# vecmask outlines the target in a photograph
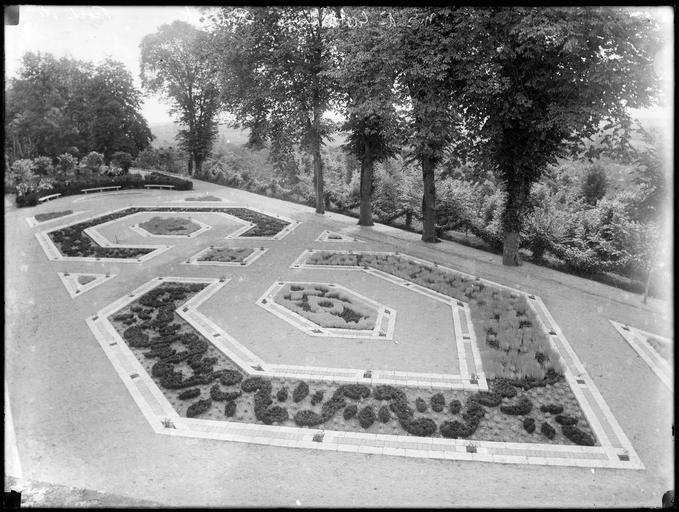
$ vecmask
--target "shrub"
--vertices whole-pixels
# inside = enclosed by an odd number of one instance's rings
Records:
[[[296,413],[293,419],[298,426],[314,426],[323,423],[323,418],[318,414],[311,410],[301,410]]]
[[[554,428],[547,422],[543,422],[541,426],[541,433],[550,440],[554,438],[556,432]]]
[[[346,401],[343,395],[341,390],[337,389],[333,394],[330,400],[323,404],[321,414],[325,421],[326,421],[333,417],[336,412],[346,406]]]
[[[356,415],[358,411],[358,407],[354,404],[349,404],[351,405],[346,406],[344,410],[343,415],[344,419],[348,421]]]
[[[427,405],[425,400],[420,397],[418,397],[417,399],[416,397],[415,405],[418,412],[423,413],[427,411]]]
[[[147,346],[149,341],[149,337],[140,327],[136,326],[131,326],[126,329],[123,333],[123,337],[127,342],[130,347],[142,347]]]
[[[405,399],[405,395],[403,391],[392,386],[388,385],[380,385],[375,387],[373,391],[373,395],[375,399],[380,400]]]
[[[563,406],[559,404],[548,404],[540,406],[540,410],[543,412],[553,414],[559,414],[563,412]]]
[[[178,399],[182,400],[186,400],[191,399],[198,397],[201,393],[201,390],[198,388],[192,388],[184,391],[178,395]]]
[[[412,418],[414,414],[412,409],[408,405],[404,398],[404,400],[396,400],[391,403],[389,407],[391,411],[395,413],[397,417],[401,420],[407,420]]]
[[[228,417],[232,417],[235,415],[237,406],[235,401],[230,401],[226,403],[225,408],[225,415]]]
[[[152,376],[157,377],[161,377],[167,373],[173,371],[173,365],[159,361],[152,366],[151,370]]]
[[[441,435],[446,438],[451,438],[455,439],[468,437],[471,433],[469,428],[463,423],[454,419],[453,421],[446,421],[441,424],[440,429]]]
[[[430,401],[433,412],[442,412],[445,406],[445,399],[443,393],[436,393],[431,397]]]
[[[285,385],[278,390],[278,391],[276,395],[277,400],[280,402],[285,402],[288,398],[288,389]]]
[[[586,446],[595,446],[595,441],[592,436],[573,425],[569,425],[563,424],[562,429],[563,435],[576,444]]]
[[[261,377],[252,377],[244,380],[241,384],[241,389],[245,392],[254,392],[258,390],[263,386],[265,386],[267,382]]]
[[[470,397],[470,399],[475,401],[482,405],[489,407],[495,407],[501,404],[502,398],[500,395],[494,392],[479,391]]]
[[[362,384],[351,384],[342,386],[344,396],[351,399],[358,400],[366,398],[370,395],[370,388]]]
[[[380,422],[385,423],[389,422],[391,418],[391,413],[390,415],[389,409],[386,405],[382,405],[384,406],[381,406],[378,412],[378,417],[380,421]]]
[[[409,433],[416,436],[425,437],[429,436],[436,432],[437,428],[436,423],[432,419],[424,417],[413,419],[405,419],[400,420],[401,426]]]
[[[94,151],[92,151],[81,159],[80,166],[84,168],[93,172],[98,172],[100,167],[104,164],[104,155]]]
[[[324,396],[324,392],[322,390],[318,390],[312,395],[311,400],[311,404],[312,406],[322,402]]]
[[[269,425],[273,423],[281,423],[286,422],[289,416],[288,411],[283,407],[275,405],[268,408],[262,415],[260,419],[266,424]]]
[[[572,416],[559,414],[554,419],[556,422],[564,426],[568,426],[575,425],[578,421],[578,419]]]
[[[234,370],[226,369],[222,370],[222,374],[220,378],[220,382],[225,386],[234,385],[240,383],[243,379],[243,375],[239,372]]]
[[[529,433],[533,433],[534,432],[536,428],[535,419],[530,417],[524,418],[523,425],[523,426],[525,430]]]
[[[210,399],[200,400],[190,405],[187,409],[186,416],[189,418],[197,416],[207,411],[211,407],[212,403]]]
[[[362,428],[366,429],[370,427],[374,423],[376,416],[372,406],[365,406],[358,414],[359,423]]]
[[[491,387],[492,391],[497,394],[504,398],[512,398],[516,396],[517,392],[515,388],[507,379],[501,378],[497,378],[492,382]]]
[[[123,151],[117,151],[112,155],[111,160],[111,164],[122,169],[124,173],[128,172],[133,160],[133,156],[128,153]]]
[[[508,405],[503,405],[499,408],[504,414],[513,415],[524,415],[529,413],[532,409],[533,405],[530,399],[524,396],[520,398],[516,404]]]
[[[241,396],[241,391],[229,392],[230,391],[224,392],[219,389],[219,384],[214,384],[210,389],[210,396],[212,400],[217,401],[231,401],[236,399]]]
[[[309,389],[308,385],[304,382],[299,382],[295,388],[293,392],[293,402],[298,403],[304,399],[309,393]]]

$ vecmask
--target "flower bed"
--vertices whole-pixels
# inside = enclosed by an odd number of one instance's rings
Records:
[[[248,256],[254,252],[254,249],[249,248],[214,247],[201,256],[197,261],[237,262],[243,262]]]
[[[184,416],[237,422],[315,427],[333,430],[402,435],[460,437],[477,440],[566,444],[588,444],[596,441],[566,381],[560,375],[534,382],[534,386],[523,388],[504,380],[490,380],[491,392],[500,398],[481,404],[485,395],[462,390],[433,391],[425,388],[401,388],[390,386],[340,385],[328,382],[306,382],[282,378],[246,377],[235,364],[173,311],[207,285],[166,282],[146,293],[111,316],[110,321],[145,369],[179,413]],[[562,429],[525,429],[526,418],[533,418],[528,423],[545,425],[554,420],[556,408],[550,405],[558,402],[567,417],[574,418],[577,425],[564,425]],[[418,397],[424,404],[426,412],[417,412],[415,408]],[[292,400],[288,400],[288,389],[292,389]]]
[[[139,224],[140,227],[150,233],[157,235],[187,235],[200,229],[200,226],[194,223],[189,219],[178,217],[163,217],[155,216],[147,221]]]
[[[221,201],[221,198],[215,196],[209,195],[204,196],[190,197],[185,198],[185,201]]]
[[[37,214],[34,216],[36,221],[40,222],[44,222],[52,219],[72,214],[74,212],[71,210],[60,211],[52,212]]]
[[[363,303],[356,298],[331,289],[325,285],[302,283],[286,283],[278,292],[274,298],[277,303],[322,327],[331,328],[366,330],[374,330],[378,312],[372,307]]]
[[[107,247],[101,247],[84,232],[85,228],[93,227],[103,223],[122,218],[140,212],[191,212],[200,213],[223,212],[254,224],[252,228],[240,235],[244,237],[251,236],[273,236],[286,227],[289,223],[264,214],[243,208],[231,208],[209,207],[193,208],[169,207],[133,207],[100,216],[59,229],[49,232],[48,235],[62,254],[68,257],[137,258],[156,250],[151,248]]]

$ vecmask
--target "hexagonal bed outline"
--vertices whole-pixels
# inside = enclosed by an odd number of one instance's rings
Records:
[[[539,297],[529,295],[535,306],[543,310],[546,319],[570,357],[567,361],[566,377],[599,441],[602,446],[551,445],[552,444],[475,441],[476,453],[467,453],[466,447],[470,441],[463,439],[414,438],[405,436],[338,431],[184,418],[179,415],[109,321],[108,317],[149,291],[165,282],[208,283],[206,287],[177,308],[176,312],[244,371],[249,376],[280,376],[263,369],[264,363],[234,339],[197,311],[197,307],[226,285],[229,279],[173,277],[159,277],[142,285],[126,296],[105,307],[95,315],[86,319],[87,324],[142,412],[156,433],[270,445],[453,460],[473,460],[502,463],[643,469],[643,464],[619,426],[575,354]],[[337,376],[286,374],[282,376],[318,380],[347,381]],[[618,442],[613,446],[599,419],[607,420]],[[485,282],[528,295],[524,292],[484,280]],[[582,370],[574,377],[570,364]],[[427,444],[431,449],[421,450],[422,443]],[[316,442],[316,435],[321,435],[322,442]],[[598,414],[593,411],[593,406],[599,408]],[[362,379],[349,379],[351,383]],[[575,387],[573,379],[578,379]]]
[[[255,303],[308,335],[318,337],[334,337],[380,341],[378,340],[389,341],[393,340],[397,311],[344,286],[337,283],[324,283],[293,281],[278,281],[271,286]],[[370,330],[331,328],[323,327],[278,303],[273,298],[285,284],[316,284],[342,290],[349,295],[352,295],[376,309],[377,315],[374,328]]]
[[[175,208],[178,213],[191,213],[185,210],[199,210],[206,207],[205,205],[197,205],[170,207],[164,207],[149,205],[139,205],[134,207],[128,206],[111,210],[35,233],[36,237],[48,259],[52,261],[110,262],[127,263],[142,263],[172,248],[172,245],[144,245],[132,244],[120,245],[112,242],[98,232],[96,228],[107,225],[138,213],[169,213],[154,208]],[[129,248],[152,249],[150,253],[134,258],[80,257],[64,256],[56,246],[49,235],[49,233],[114,213],[127,210],[132,208],[148,208],[149,210],[142,212],[137,212],[86,228],[82,231],[102,247],[113,248]],[[222,211],[198,212],[199,213],[210,213],[223,215],[236,222],[243,224],[243,227],[236,230],[223,239],[231,239],[240,238],[252,240],[280,240],[294,230],[301,222],[282,216],[273,214],[251,207],[231,205],[229,206],[217,207],[223,210],[238,209],[245,209],[288,222],[288,224],[273,236],[240,236],[257,225]]]
[[[211,266],[248,266],[250,265],[268,251],[268,248],[261,247],[259,248],[252,248],[253,252],[244,258],[242,262],[229,262],[223,261],[201,260],[200,257],[214,248],[217,248],[214,246],[210,246],[199,251],[188,258],[188,260],[180,263],[186,265]]]
[[[150,232],[141,226],[141,224],[136,224],[128,228],[145,238],[152,238],[156,237],[163,238],[194,238],[211,229],[212,229],[212,226],[196,219],[188,219],[193,223],[197,225],[199,228],[187,234],[157,234]],[[146,212],[140,212],[129,217],[143,213],[148,213]],[[171,212],[162,212],[166,214]],[[181,214],[186,212],[177,212]]]

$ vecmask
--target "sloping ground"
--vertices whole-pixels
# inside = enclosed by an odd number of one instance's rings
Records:
[[[529,507],[660,506],[662,493],[673,487],[674,475],[672,423],[673,417],[672,394],[614,329],[609,318],[670,338],[674,331],[668,305],[655,301],[642,306],[640,297],[603,285],[528,264],[518,268],[503,268],[499,257],[451,243],[423,244],[418,236],[382,226],[359,228],[355,220],[332,214],[318,216],[309,208],[197,181],[194,192],[220,196],[236,205],[249,205],[317,226],[314,237],[326,229],[362,238],[370,250],[397,250],[540,295],[583,363],[644,464],[645,470],[627,470],[513,465],[403,458],[355,453],[337,453],[155,435],[85,324],[84,319],[156,275],[209,276],[229,275],[238,279],[238,269],[184,266],[178,264],[199,250],[199,241],[165,253],[139,266],[98,263],[49,262],[40,247],[24,217],[54,210],[75,209],[72,198],[59,199],[32,209],[18,210],[5,203],[5,300],[6,308],[5,377],[11,401],[19,457],[25,481],[44,482],[56,489],[62,486],[175,506],[409,506]],[[56,272],[110,272],[119,273],[118,277],[89,292],[86,299],[70,299]],[[113,196],[87,204],[91,215],[134,204],[151,204],[182,199],[188,193],[156,191],[134,196]],[[275,255],[276,241],[266,244]],[[282,270],[290,263],[278,262]]]

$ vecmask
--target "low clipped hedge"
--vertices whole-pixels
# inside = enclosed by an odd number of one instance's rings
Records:
[[[293,392],[293,402],[298,403],[304,399],[309,393],[309,386],[303,381],[298,383]]]
[[[362,428],[366,429],[370,427],[375,421],[376,417],[373,407],[369,405],[363,408],[358,414],[359,423]]]
[[[517,390],[511,383],[508,379],[502,378],[498,378],[493,380],[490,387],[493,392],[499,395],[504,398],[514,398],[517,394]]]
[[[529,433],[531,433],[535,432],[536,426],[535,419],[530,417],[524,418],[523,425],[523,426],[525,430]]]
[[[311,410],[301,410],[296,413],[293,419],[298,426],[313,426],[318,425],[324,422],[324,420],[322,416]]]
[[[219,384],[215,383],[210,389],[210,398],[215,401],[232,401],[236,399],[241,396],[241,391],[228,391],[224,392],[220,390]]]
[[[436,393],[431,397],[430,401],[431,407],[434,412],[442,412],[445,406],[445,396],[441,393]]]
[[[261,377],[251,377],[244,380],[241,384],[241,388],[244,392],[248,392],[248,393],[257,391],[263,387],[271,387],[270,383]]]
[[[370,396],[371,391],[369,387],[365,385],[361,384],[350,384],[342,386],[343,393],[345,397],[355,400],[359,400],[364,399]]]
[[[201,394],[201,390],[198,388],[192,388],[184,391],[178,394],[178,399],[183,400],[187,400],[192,399],[197,397]]]
[[[312,406],[322,402],[322,401],[324,397],[324,393],[322,390],[318,390],[312,395],[311,400],[311,404]]]
[[[451,414],[455,415],[459,414],[460,410],[461,410],[462,406],[461,402],[459,400],[455,399],[450,402],[449,407]]]
[[[509,405],[501,405],[500,409],[504,414],[513,415],[524,415],[530,413],[533,407],[532,401],[528,397],[522,396],[517,403]]]
[[[327,402],[323,404],[321,414],[325,421],[331,419],[335,414],[339,410],[346,406],[346,401],[344,397],[341,389],[336,389],[332,397]]]
[[[541,426],[541,433],[550,440],[554,438],[556,432],[554,428],[547,422],[543,422]]]
[[[287,401],[289,395],[287,386],[284,386],[280,388],[276,394],[276,397],[279,402],[283,402]]]
[[[502,396],[499,394],[494,392],[480,391],[471,396],[472,400],[482,405],[489,407],[495,407],[501,404],[502,400]]]
[[[186,416],[189,418],[197,416],[209,410],[212,404],[212,400],[208,399],[203,399],[205,400],[200,400],[191,404],[187,409]]]
[[[574,443],[579,445],[588,446],[594,446],[595,442],[594,438],[589,434],[585,432],[577,427],[573,425],[562,425],[562,432],[564,435],[566,437]]]
[[[564,408],[563,405],[559,404],[547,404],[541,406],[540,409],[543,412],[553,414],[560,414],[562,413]]]
[[[384,406],[381,406],[378,412],[378,418],[381,423],[385,423],[389,422],[391,418],[391,413],[390,415],[389,409],[386,405],[382,405]]]
[[[226,403],[225,408],[225,415],[228,417],[232,417],[234,416],[236,412],[237,406],[235,401],[230,401]]]
[[[554,418],[555,421],[561,425],[565,426],[569,426],[574,425],[578,423],[578,418],[576,418],[572,416],[560,414]]]
[[[459,438],[466,438],[471,434],[470,430],[466,424],[461,422],[457,420],[451,421],[446,421],[441,424],[440,428],[440,432],[443,437],[456,439]]]
[[[407,432],[413,435],[423,437],[428,437],[435,433],[437,429],[437,425],[431,418],[423,417],[412,419],[400,419],[400,423],[403,429]]]
[[[243,379],[243,375],[239,372],[235,370],[227,369],[222,371],[223,372],[220,378],[221,383],[226,386],[239,384]]]
[[[423,413],[427,411],[427,405],[425,400],[420,397],[417,397],[415,401],[415,405],[418,412]]]
[[[261,421],[268,425],[275,423],[284,423],[289,417],[287,409],[277,405],[273,405],[275,406],[268,407],[261,416]]]
[[[343,412],[343,416],[346,421],[347,419],[347,421],[356,416],[358,409],[357,405],[353,404],[350,404],[345,407]]]
[[[405,393],[401,390],[392,386],[388,385],[377,385],[373,390],[373,397],[378,400],[405,400]]]

